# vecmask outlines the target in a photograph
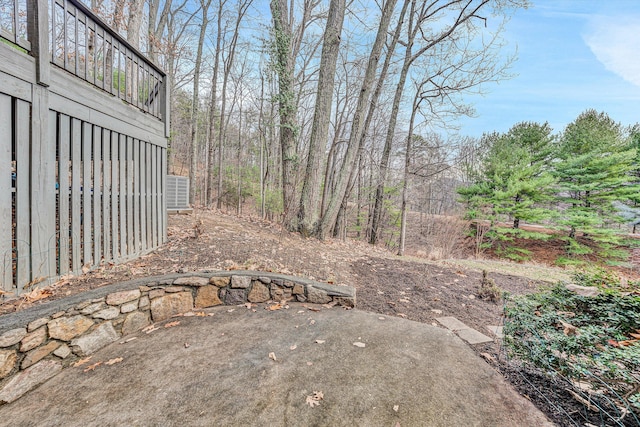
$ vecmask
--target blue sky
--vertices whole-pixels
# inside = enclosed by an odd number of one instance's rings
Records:
[[[640,0],[531,0],[531,7],[517,12],[507,25],[505,37],[512,52],[517,45],[518,59],[511,70],[516,76],[509,80],[488,86],[486,94],[468,99],[476,107],[477,117],[461,120],[461,134],[481,137],[483,132],[504,132],[519,121],[547,122],[559,133],[582,112],[590,107],[605,112],[625,126],[640,122]]]

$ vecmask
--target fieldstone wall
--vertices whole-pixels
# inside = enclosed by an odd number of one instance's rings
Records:
[[[294,277],[270,273],[235,271],[203,274],[188,274],[154,277],[111,285],[68,298],[52,301],[24,311],[0,317],[0,404],[10,403],[68,366],[126,335],[133,333],[149,325],[189,311],[222,305],[288,301],[292,300],[317,304],[329,303],[351,307],[355,307],[355,289],[347,286],[335,286]]]

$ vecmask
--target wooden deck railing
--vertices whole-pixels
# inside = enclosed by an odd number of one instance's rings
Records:
[[[166,121],[165,73],[77,0],[0,0],[0,37],[31,53],[40,57],[73,74],[96,87],[107,92],[161,120]],[[37,44],[43,52],[32,52],[33,39],[39,39]],[[30,30],[29,24],[37,21],[36,17],[40,17],[40,24]],[[43,40],[42,35],[46,35],[47,40]]]

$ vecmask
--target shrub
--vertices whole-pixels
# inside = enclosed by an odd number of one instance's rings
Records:
[[[494,302],[499,302],[501,299],[503,294],[502,290],[498,287],[493,279],[489,278],[486,270],[483,270],[482,272],[483,278],[482,276],[480,287],[479,286],[478,296],[480,299],[487,300]]]
[[[510,298],[506,306],[505,342],[510,355],[547,372],[555,372],[576,383],[588,384],[589,401],[614,401],[622,418],[640,420],[640,287],[636,284],[621,283],[618,278],[603,270],[576,274],[573,280],[576,284],[584,286],[597,286],[601,291],[597,296],[588,297],[579,295],[567,289],[562,282],[538,293]]]

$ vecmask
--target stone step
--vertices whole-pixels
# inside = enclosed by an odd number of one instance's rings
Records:
[[[444,317],[440,317],[435,319],[445,327],[458,335],[463,340],[472,345],[485,343],[494,341],[493,339],[485,335],[466,325],[456,318],[451,316]]]

